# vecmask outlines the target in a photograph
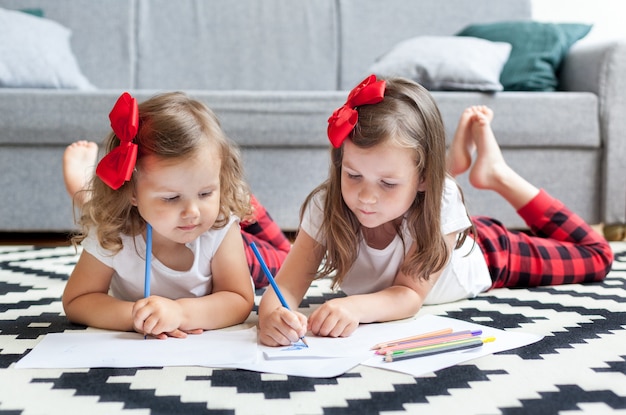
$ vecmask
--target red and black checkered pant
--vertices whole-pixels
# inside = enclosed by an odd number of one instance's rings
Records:
[[[291,247],[291,243],[265,209],[254,196],[251,196],[251,202],[254,208],[255,222],[241,222],[241,232],[244,242],[244,246],[247,260],[254,283],[256,288],[264,287],[269,283],[262,269],[260,264],[250,246],[251,242],[254,242],[272,274],[275,275],[286,257]]]
[[[612,251],[607,241],[580,218],[566,207],[558,200],[541,190],[539,194],[525,206],[518,210],[518,213],[530,228],[532,234],[507,229],[499,222],[490,218],[478,216],[472,218],[477,231],[476,240],[483,253],[493,282],[491,288],[506,287],[528,287],[532,286],[590,282],[603,280],[611,268],[613,259]]]

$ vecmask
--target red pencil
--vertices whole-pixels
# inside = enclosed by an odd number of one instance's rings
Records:
[[[383,356],[383,361],[388,362],[394,362],[400,360],[422,357],[443,353],[458,351],[479,347],[486,343],[495,341],[495,337],[491,337],[483,339],[479,337],[475,337],[475,338],[457,341],[446,345],[436,345],[404,351],[391,352],[384,357]]]
[[[446,334],[452,333],[452,328],[444,329],[422,334],[389,341],[383,343],[379,343],[371,347],[371,350],[374,350],[392,346],[405,342],[434,337]]]
[[[453,341],[471,338],[482,334],[482,330],[477,330],[473,331],[469,330],[463,330],[465,331],[454,332],[437,336],[421,339],[411,341],[401,342],[395,345],[376,350],[376,354],[384,355],[390,352],[400,350],[405,350],[423,346],[443,344]]]

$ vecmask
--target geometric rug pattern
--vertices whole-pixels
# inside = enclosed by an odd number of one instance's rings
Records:
[[[61,296],[65,282],[78,257],[74,247],[0,246],[0,415],[17,414],[359,414],[626,414],[626,242],[610,242],[616,257],[611,273],[604,282],[524,289],[498,289],[481,294],[476,298],[438,306],[425,306],[418,315],[435,314],[505,330],[535,333],[545,336],[539,342],[520,348],[486,356],[416,378],[405,374],[360,365],[337,378],[311,378],[270,374],[239,370],[198,367],[59,369],[14,369],[14,364],[31,350],[46,334],[87,329],[68,322],[62,311]],[[306,314],[329,298],[343,294],[329,290],[327,281],[321,280],[310,288],[300,308]],[[249,320],[256,321],[256,307]]]

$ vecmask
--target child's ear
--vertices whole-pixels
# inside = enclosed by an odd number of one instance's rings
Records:
[[[417,187],[418,192],[425,192],[426,190],[426,181],[425,177],[421,177]]]
[[[130,201],[131,205],[137,207],[137,200],[136,193],[136,189],[134,181],[132,181],[127,184],[132,186],[129,192],[130,193],[129,198],[130,196]]]

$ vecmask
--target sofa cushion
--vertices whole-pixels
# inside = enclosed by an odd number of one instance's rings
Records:
[[[503,89],[499,80],[501,71],[509,56],[511,45],[503,42],[493,42],[479,38],[446,36],[419,36],[401,42],[380,58],[369,68],[370,72],[382,77],[400,76],[414,80],[430,90],[456,90],[499,91]]]
[[[138,50],[141,54],[137,67],[137,87],[143,89],[258,90],[337,90],[337,72],[339,51],[337,31],[337,12],[335,0],[298,1],[272,0],[201,0],[138,0]]]
[[[62,25],[51,20],[34,16],[29,14],[0,8],[0,25],[2,29],[0,33],[0,86],[18,88],[51,88],[94,89],[94,87],[83,74],[79,67],[70,45],[71,31]]]
[[[575,151],[599,150],[602,146],[599,130],[600,126],[598,118],[599,104],[597,95],[589,92],[511,92],[492,94],[486,94],[479,92],[442,92],[436,91],[432,94],[441,112],[449,141],[451,139],[458,124],[460,114],[466,108],[473,105],[486,105],[494,111],[492,126],[500,146],[504,149],[569,149]]]
[[[568,23],[549,23],[510,21],[485,24],[473,24],[458,32],[458,36],[470,36],[482,38],[492,41],[509,42],[513,47],[508,61],[502,70],[501,81],[506,91],[551,91],[556,90],[558,83],[557,72],[564,57],[575,42],[587,35],[591,28],[591,25]]]

